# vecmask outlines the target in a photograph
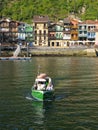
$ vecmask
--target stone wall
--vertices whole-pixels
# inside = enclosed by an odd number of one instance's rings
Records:
[[[50,55],[54,56],[52,55],[57,56],[94,56],[95,57],[96,56],[95,49],[93,48],[37,48],[35,49],[30,49],[30,54],[33,56],[35,56],[47,55],[52,56]]]
[[[96,53],[94,48],[57,48],[43,47],[39,47],[35,48],[29,49],[29,56],[85,56],[92,57],[96,57]],[[0,56],[13,56],[13,51],[5,51],[3,52],[2,50],[2,55]],[[27,56],[27,51],[26,50],[24,51],[22,50],[20,55],[18,56]]]

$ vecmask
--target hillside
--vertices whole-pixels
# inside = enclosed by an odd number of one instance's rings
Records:
[[[32,19],[34,15],[48,15],[51,20],[55,20],[62,19],[68,16],[69,15],[75,15],[73,16],[78,17],[82,20],[91,19],[93,20],[98,18],[98,0],[0,0],[0,17],[6,16],[4,17],[9,17],[15,20],[24,21],[30,23],[32,22]]]

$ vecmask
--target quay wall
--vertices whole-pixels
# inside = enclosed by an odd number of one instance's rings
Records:
[[[46,47],[41,48],[43,47],[38,47],[36,48],[29,48],[28,56],[32,56],[30,57],[35,56],[85,56],[92,57],[96,57],[96,53],[94,48],[52,48],[48,47],[50,48]],[[12,56],[13,55],[13,51],[4,51],[3,53],[2,51],[2,56]],[[27,56],[27,51],[25,50],[24,52],[23,49],[19,55],[20,56]]]
[[[43,48],[37,48],[35,49],[30,49],[29,54],[30,52],[31,56],[47,56],[45,55],[50,56],[83,56],[96,57],[96,53],[94,48],[45,48],[47,49]]]

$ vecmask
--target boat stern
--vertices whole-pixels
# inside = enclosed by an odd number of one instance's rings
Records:
[[[44,101],[47,100],[45,101],[49,100],[53,100],[54,96],[54,91],[44,91],[32,90],[32,93],[31,93],[33,97],[37,100],[42,101]]]

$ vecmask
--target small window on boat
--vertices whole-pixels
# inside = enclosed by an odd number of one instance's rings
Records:
[[[45,82],[39,81],[38,84],[45,84]]]

